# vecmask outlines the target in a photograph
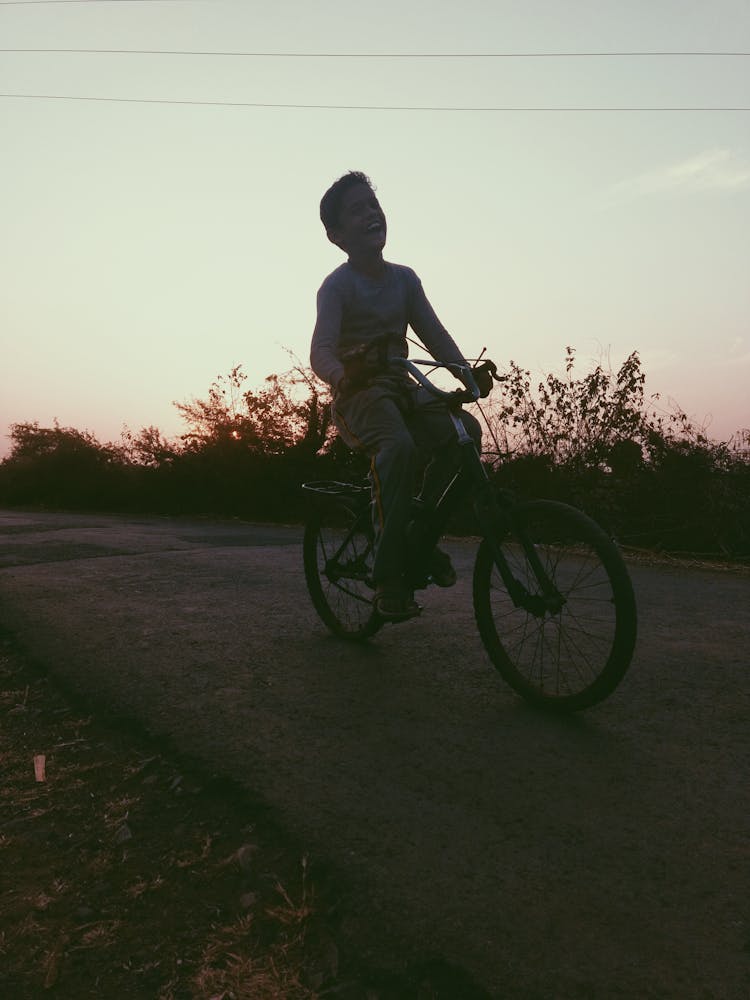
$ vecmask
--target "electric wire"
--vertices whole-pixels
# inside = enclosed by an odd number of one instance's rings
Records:
[[[704,57],[725,58],[745,58],[750,56],[750,51],[671,50],[655,51],[643,50],[621,51],[574,51],[472,52],[329,52],[190,50],[50,47],[40,48],[7,48],[0,48],[0,53],[33,54],[83,54],[138,55],[287,59],[417,59],[421,60],[442,59],[456,60],[467,59],[564,59],[603,58],[667,58],[671,57],[692,58]]]
[[[540,52],[474,52],[470,53],[380,52],[276,52],[142,49],[24,48],[0,48],[0,54],[82,54],[170,56],[275,59],[393,59],[397,60],[528,59],[715,57],[749,57],[750,51],[666,51]],[[610,107],[578,106],[574,107],[544,106],[472,107],[317,104],[164,99],[154,98],[121,98],[80,95],[33,94],[0,94],[0,98],[19,99],[182,105],[270,109],[311,110],[329,110],[491,113],[528,113],[543,112],[554,113],[689,112],[746,112],[748,107],[650,107],[644,106]],[[87,0],[24,0],[24,2],[87,2]],[[5,0],[0,0],[0,5],[9,5]]]
[[[23,5],[51,5],[67,3],[68,4],[77,3],[81,4],[106,3],[121,3],[125,2],[134,3],[153,3],[155,0],[0,0],[0,6]]]
[[[77,95],[0,93],[0,99],[64,101],[215,107],[259,109],[365,111],[421,112],[436,113],[665,113],[687,113],[750,112],[750,106],[543,106],[447,106],[326,104],[232,101],[181,99],[112,97]]]

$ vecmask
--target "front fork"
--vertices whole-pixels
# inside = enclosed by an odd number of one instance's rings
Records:
[[[476,484],[473,498],[475,514],[483,537],[490,548],[496,566],[511,599],[516,607],[520,607],[537,617],[542,618],[548,613],[553,615],[559,613],[565,603],[565,599],[554,585],[541,560],[532,539],[515,522],[511,500],[503,503],[490,482],[475,450],[476,462],[472,471]],[[523,549],[526,560],[539,587],[539,592],[531,594],[525,584],[516,578],[505,556],[502,543],[510,533]],[[481,482],[478,477],[477,468],[481,471]]]

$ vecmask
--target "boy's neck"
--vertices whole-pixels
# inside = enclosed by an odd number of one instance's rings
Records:
[[[375,279],[379,279],[383,277],[385,272],[385,262],[381,253],[376,256],[370,255],[349,255],[348,262],[353,268],[367,277]]]

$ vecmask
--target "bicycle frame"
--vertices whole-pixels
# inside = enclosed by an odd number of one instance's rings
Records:
[[[410,540],[412,569],[416,588],[426,585],[428,576],[424,569],[450,518],[469,492],[481,533],[491,548],[493,559],[513,603],[540,618],[548,612],[556,613],[564,605],[564,600],[546,572],[533,544],[513,522],[512,501],[503,502],[490,481],[474,442],[466,430],[459,416],[461,402],[478,400],[480,393],[468,368],[461,373],[471,388],[452,393],[439,389],[420,372],[417,366],[446,367],[455,372],[455,366],[438,365],[433,361],[415,361],[400,357],[389,360],[392,366],[405,368],[430,394],[444,402],[455,431],[460,457],[459,468],[433,507],[418,508],[413,524],[415,529]],[[503,552],[500,541],[511,528],[522,547],[542,593],[533,595],[515,577]],[[365,488],[353,488],[350,484],[329,483],[318,484],[315,492],[349,498],[362,505],[361,517],[370,515],[364,504]],[[350,575],[351,568],[342,573],[338,560],[356,529],[354,526],[327,561],[326,574],[338,581]]]
[[[515,536],[521,544],[540,587],[542,596],[530,594],[525,586],[518,581],[511,570],[499,541],[513,525],[512,507],[510,502],[503,503],[493,488],[475,445],[454,409],[449,408],[448,412],[456,431],[461,460],[459,469],[440,497],[432,512],[427,512],[428,530],[421,540],[419,550],[427,555],[437,543],[449,518],[469,491],[481,533],[490,546],[496,566],[514,604],[523,607],[535,615],[542,616],[548,611],[557,612],[565,601],[550,579],[540,560],[533,544],[516,527]]]
[[[456,373],[467,388],[447,393],[416,373],[414,361],[398,360],[424,387],[445,404],[454,433],[449,462],[455,471],[437,499],[415,499],[404,539],[407,590],[417,591],[443,580],[435,549],[459,504],[470,499],[476,520],[474,533],[482,536],[475,557],[471,587],[472,603],[481,641],[497,671],[520,696],[534,705],[566,712],[591,707],[609,696],[622,679],[632,659],[637,630],[637,608],[628,570],[614,541],[590,517],[570,505],[543,498],[517,500],[512,493],[496,487],[464,422],[459,405],[479,399],[480,393],[468,367]],[[373,599],[372,564],[377,538],[370,485],[327,482],[303,484],[321,502],[306,522],[303,545],[305,577],[314,607],[325,624],[335,636],[352,641],[366,641],[390,620]],[[487,361],[476,376],[495,375],[494,364]],[[489,392],[492,384],[482,381],[482,394]]]
[[[302,484],[302,488],[311,492],[318,497],[327,499],[334,498],[350,507],[358,518],[352,527],[344,536],[339,546],[326,560],[325,572],[330,580],[337,583],[342,579],[363,579],[372,587],[372,581],[365,575],[361,576],[348,567],[343,572],[344,564],[340,562],[341,554],[346,550],[351,539],[357,529],[357,523],[361,517],[369,517],[369,501],[370,491],[368,487],[332,480]],[[361,553],[358,562],[363,563],[368,553]],[[359,599],[359,595],[350,592],[351,596]]]

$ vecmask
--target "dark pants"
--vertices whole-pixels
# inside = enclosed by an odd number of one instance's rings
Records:
[[[457,470],[459,459],[456,430],[444,404],[419,387],[398,377],[380,377],[365,389],[334,401],[333,417],[340,434],[350,447],[365,451],[371,458],[370,472],[373,491],[373,518],[377,543],[373,573],[375,584],[395,583],[402,577],[405,567],[405,533],[410,516],[411,500],[418,488],[417,478],[423,463],[427,462],[420,495],[428,502],[436,501]],[[477,420],[469,413],[461,411],[461,420],[481,454],[481,429]]]

